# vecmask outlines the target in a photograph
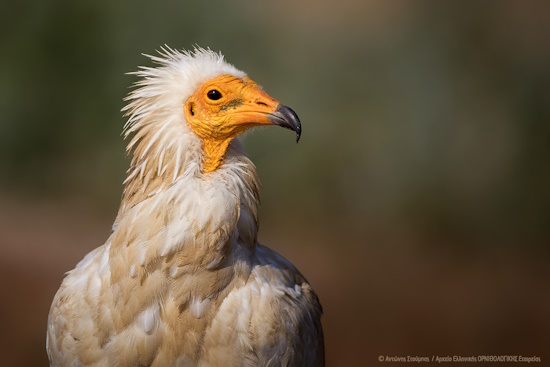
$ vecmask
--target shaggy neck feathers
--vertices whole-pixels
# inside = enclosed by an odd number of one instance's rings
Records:
[[[231,247],[239,246],[251,249],[255,248],[258,218],[259,193],[257,177],[253,163],[247,158],[238,139],[234,139],[228,144],[222,164],[211,172],[204,172],[205,154],[202,141],[187,125],[183,108],[184,102],[201,83],[217,75],[230,74],[241,77],[245,74],[223,61],[222,56],[209,51],[197,50],[193,53],[182,53],[167,49],[163,58],[151,57],[155,62],[161,64],[160,68],[143,68],[135,74],[142,78],[135,84],[139,87],[129,94],[129,103],[124,109],[129,118],[125,128],[125,138],[133,135],[126,150],[132,157],[118,215],[114,225],[114,235],[113,248],[132,242],[132,246],[139,247],[139,243],[148,243],[148,247],[135,250],[150,260],[172,255],[176,252],[186,253],[185,248],[192,251],[195,265],[213,266],[226,257]],[[126,238],[126,233],[132,233],[143,239],[138,241]]]
[[[134,84],[137,88],[131,92],[126,99],[129,103],[123,110],[129,118],[124,130],[125,139],[133,134],[126,151],[133,156],[126,180],[121,204],[117,219],[117,223],[128,210],[147,199],[165,190],[183,177],[201,177],[205,167],[213,166],[208,160],[207,148],[202,142],[188,127],[183,109],[184,102],[203,82],[223,74],[233,75],[242,79],[245,74],[223,60],[223,55],[211,51],[198,48],[193,52],[181,52],[165,47],[159,56],[149,56],[159,67],[140,67],[139,71],[131,73],[141,78]],[[239,156],[244,155],[241,149],[233,149],[229,146],[224,162],[232,154]],[[247,181],[251,179],[248,175],[240,179]],[[256,181],[256,176],[254,172],[251,180]],[[246,159],[251,168],[254,171],[252,163]],[[235,170],[235,174],[239,175],[239,170]],[[229,145],[239,145],[238,142]]]

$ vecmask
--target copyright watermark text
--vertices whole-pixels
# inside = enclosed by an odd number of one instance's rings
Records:
[[[428,356],[398,356],[378,355],[378,362],[417,363],[424,363],[428,362],[439,363],[475,363],[479,362],[486,363],[540,363],[542,360],[540,356],[505,355],[488,355],[466,356],[455,355],[451,356],[440,356],[436,355]]]

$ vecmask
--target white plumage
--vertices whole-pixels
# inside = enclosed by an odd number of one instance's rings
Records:
[[[134,74],[141,78],[128,98],[126,136],[133,135],[127,150],[133,155],[119,212],[106,244],[89,253],[65,278],[53,301],[48,321],[47,348],[51,366],[324,366],[323,336],[320,322],[321,308],[312,288],[292,264],[273,251],[257,243],[258,217],[258,183],[254,166],[244,153],[236,136],[252,126],[274,124],[295,130],[299,136],[301,127],[295,114],[266,94],[242,72],[224,61],[220,54],[201,49],[182,53],[166,48],[160,57],[151,57],[160,67],[142,68]]]

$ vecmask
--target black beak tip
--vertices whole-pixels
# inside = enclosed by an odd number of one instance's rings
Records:
[[[280,104],[274,113],[270,114],[270,120],[275,124],[286,128],[292,130],[296,132],[296,143],[300,140],[302,130],[300,121],[296,113],[290,108],[281,104]]]

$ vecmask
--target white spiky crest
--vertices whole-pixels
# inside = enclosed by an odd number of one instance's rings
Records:
[[[140,66],[138,71],[127,73],[142,78],[133,85],[137,88],[124,99],[130,103],[122,109],[130,117],[124,128],[126,137],[148,122],[142,120],[142,117],[150,115],[153,111],[168,107],[173,103],[179,103],[187,98],[204,82],[223,74],[230,74],[240,78],[247,75],[225,61],[221,52],[217,53],[208,48],[195,47],[193,51],[181,51],[175,50],[166,45],[158,51],[159,56],[143,54],[160,67],[150,67]]]
[[[125,200],[139,191],[147,196],[187,174],[195,174],[201,171],[202,163],[202,153],[201,140],[188,128],[183,107],[185,102],[201,84],[222,74],[228,74],[241,78],[247,75],[225,61],[223,55],[212,50],[195,47],[193,51],[179,51],[164,45],[159,52],[159,56],[144,55],[150,58],[158,67],[139,67],[138,71],[130,73],[140,78],[133,86],[137,87],[124,99],[130,103],[121,110],[129,117],[123,132],[125,139],[134,134],[127,147],[128,154],[133,156],[125,183]],[[150,185],[154,181],[163,181],[161,183]]]
[[[183,110],[183,105],[187,99],[204,82],[223,74],[230,74],[240,78],[247,75],[225,61],[223,55],[212,50],[195,47],[193,51],[178,51],[164,45],[159,52],[159,56],[144,55],[151,59],[159,67],[147,67],[141,66],[138,71],[129,73],[142,78],[134,84],[136,88],[124,99],[130,103],[122,109],[129,118],[124,127],[124,139],[128,138],[131,134],[136,133],[126,148],[129,154],[134,152],[133,162],[138,163],[129,174],[128,179],[136,175],[143,176],[149,165],[153,166],[153,159],[158,161],[157,175],[162,175],[166,170],[165,160],[167,148],[174,147],[181,153],[176,156],[180,170],[184,165],[182,154],[190,148],[188,144],[193,145],[192,141],[187,142],[184,140],[195,140],[196,136],[188,128]],[[180,173],[177,166],[174,173],[174,180]],[[153,146],[160,148],[155,152],[150,152]],[[141,144],[141,149],[135,148]]]

